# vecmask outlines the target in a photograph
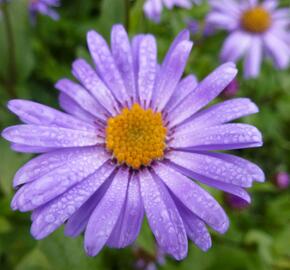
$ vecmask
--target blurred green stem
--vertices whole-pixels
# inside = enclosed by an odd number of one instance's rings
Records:
[[[4,2],[2,5],[2,9],[4,25],[6,34],[8,53],[8,67],[7,71],[8,71],[7,77],[5,81],[8,94],[11,98],[16,98],[17,96],[15,88],[15,83],[17,79],[16,61],[15,52],[15,44],[13,34],[13,28],[12,30],[11,20],[8,8],[8,3]]]
[[[126,30],[129,31],[130,25],[130,0],[124,0],[124,8],[125,16],[124,14],[125,22],[125,24],[124,22]]]

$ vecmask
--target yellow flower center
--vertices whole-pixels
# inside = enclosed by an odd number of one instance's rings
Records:
[[[262,33],[266,31],[271,26],[272,20],[270,13],[262,7],[255,7],[244,12],[242,16],[241,21],[242,27],[246,30],[250,32],[257,33]]]
[[[108,119],[106,130],[106,148],[113,153],[114,156],[120,164],[124,163],[135,169],[139,169],[142,165],[147,166],[154,160],[163,158],[166,145],[165,141],[166,139],[167,130],[164,126],[161,113],[157,113],[150,109],[143,109],[139,104],[135,103],[131,108],[124,108],[119,115]]]

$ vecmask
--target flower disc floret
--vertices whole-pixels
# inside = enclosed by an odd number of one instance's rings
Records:
[[[269,29],[271,25],[272,21],[270,13],[265,9],[262,7],[258,6],[247,10],[243,13],[241,21],[242,25],[243,28],[248,31],[254,33],[262,33]]]
[[[106,146],[108,150],[112,152],[118,163],[124,163],[135,169],[139,169],[142,165],[147,166],[154,160],[163,158],[166,145],[166,136],[167,130],[164,126],[161,113],[154,112],[152,109],[143,109],[139,104],[135,103],[131,108],[124,108],[119,115],[111,118],[107,121],[106,134]]]

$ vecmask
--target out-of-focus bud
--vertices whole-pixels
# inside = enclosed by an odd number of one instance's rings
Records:
[[[221,94],[222,97],[227,99],[236,96],[237,93],[239,89],[239,83],[237,79],[235,78],[224,90]]]
[[[290,177],[288,173],[284,172],[278,172],[274,177],[274,184],[280,189],[287,189],[289,187],[290,183]]]
[[[242,210],[248,207],[249,205],[249,203],[248,202],[244,200],[239,197],[229,193],[224,193],[224,200],[225,202],[230,208],[238,210]]]
[[[193,19],[187,19],[186,21],[187,29],[190,31],[191,35],[194,35],[198,33],[200,29],[200,26],[198,21]]]

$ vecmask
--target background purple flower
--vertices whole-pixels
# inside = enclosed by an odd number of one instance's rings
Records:
[[[158,244],[163,251],[178,260],[186,258],[189,238],[204,252],[211,247],[211,239],[207,226],[223,234],[229,227],[228,217],[217,201],[195,182],[201,183],[235,195],[248,202],[251,198],[245,189],[251,187],[254,181],[264,182],[264,174],[258,166],[244,159],[220,151],[258,147],[262,146],[262,135],[254,126],[240,123],[230,123],[235,119],[258,112],[257,106],[248,99],[242,98],[225,101],[202,109],[215,99],[236,76],[237,70],[234,63],[224,63],[198,84],[194,75],[182,77],[192,46],[188,29],[183,31],[174,40],[161,64],[157,63],[157,45],[154,35],[136,35],[131,41],[122,25],[114,25],[111,34],[111,49],[101,35],[94,31],[87,32],[87,42],[95,68],[82,59],[77,59],[72,66],[72,72],[80,84],[64,78],[55,85],[60,92],[60,104],[65,113],[31,101],[11,100],[7,107],[25,123],[9,127],[2,132],[3,137],[12,143],[12,147],[15,151],[41,154],[24,165],[15,175],[14,186],[18,189],[11,203],[12,208],[23,212],[33,211],[31,233],[37,239],[43,239],[65,223],[65,235],[75,237],[84,232],[85,251],[91,256],[97,255],[104,246],[120,248],[133,244],[138,235],[145,215]],[[162,136],[163,142],[156,140]],[[153,158],[147,159],[151,153]]]
[[[200,0],[146,0],[146,1],[143,8],[146,16],[151,20],[157,23],[160,22],[161,12],[162,14],[163,6],[164,6],[168,9],[173,9],[174,6],[188,9],[192,7],[192,3],[196,3],[196,4],[200,2]]]
[[[289,187],[290,183],[290,177],[288,173],[286,172],[281,172],[277,173],[274,177],[274,184],[280,189],[287,189]]]
[[[58,20],[59,18],[59,14],[52,8],[59,7],[60,5],[60,0],[29,0],[29,9],[30,17],[33,23],[35,23],[37,14],[40,14],[48,16],[55,20]]]
[[[259,2],[258,0],[243,0],[239,1],[235,0],[211,0],[210,2],[212,9],[207,18],[207,23],[217,28],[224,29],[230,33],[224,43],[221,53],[221,60],[225,62],[228,61],[237,61],[244,56],[244,74],[246,78],[259,76],[260,71],[261,61],[264,56],[271,58],[277,68],[284,69],[289,66],[290,54],[289,38],[290,12],[290,8],[278,8],[279,0],[267,0]]]

